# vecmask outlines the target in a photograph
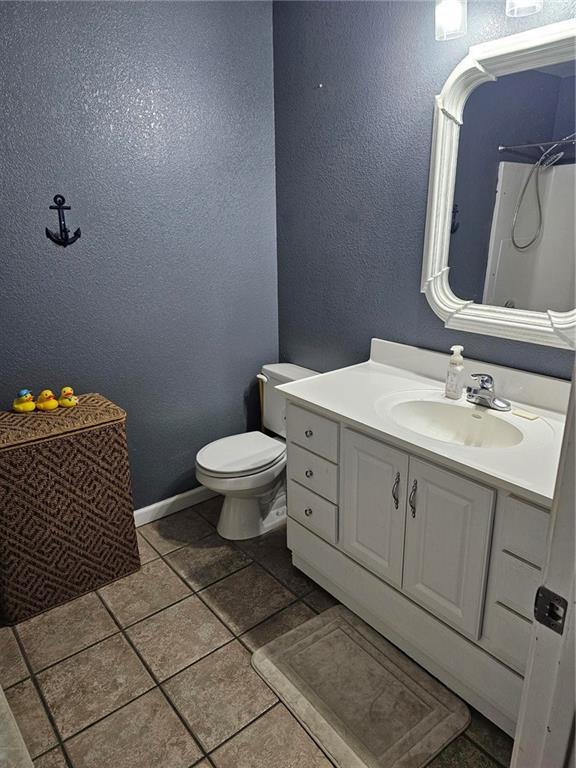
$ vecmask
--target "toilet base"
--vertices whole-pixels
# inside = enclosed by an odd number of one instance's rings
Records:
[[[217,527],[218,534],[224,539],[233,540],[241,540],[254,538],[286,524],[286,491],[285,482],[280,482],[269,492],[263,496],[257,497],[241,497],[226,495],[224,500]]]

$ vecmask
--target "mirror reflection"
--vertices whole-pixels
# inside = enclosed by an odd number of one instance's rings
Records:
[[[484,83],[473,92],[466,103],[460,137],[449,255],[449,282],[454,293],[460,298],[486,304],[529,310],[569,311],[575,307],[575,160],[576,132],[575,119],[576,65],[572,61],[499,77],[495,82]]]

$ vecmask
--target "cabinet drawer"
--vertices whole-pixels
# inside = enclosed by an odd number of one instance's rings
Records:
[[[288,478],[296,481],[307,488],[319,494],[330,501],[338,503],[338,466],[292,443],[288,443]]]
[[[337,540],[337,507],[333,504],[290,479],[288,483],[288,515],[329,542],[335,544]]]
[[[536,592],[541,583],[542,575],[541,570],[504,552],[499,552],[495,564],[496,571],[495,578],[495,593],[496,601],[501,603],[531,620],[533,613],[533,606]]]
[[[330,420],[299,407],[289,403],[287,409],[287,439],[337,464],[338,458],[338,424]]]
[[[514,613],[498,603],[494,603],[487,609],[484,621],[484,629],[481,644],[492,652],[497,657],[520,673],[524,674],[528,655],[532,626],[531,622]]]
[[[541,568],[543,567],[545,561],[549,520],[549,513],[545,510],[510,496],[506,495],[499,499],[498,515],[502,518],[500,544],[501,548]]]

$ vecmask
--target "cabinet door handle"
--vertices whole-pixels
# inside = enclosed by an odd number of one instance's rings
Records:
[[[307,469],[305,472],[305,476],[308,478],[312,478],[314,473],[313,472],[311,469]]]
[[[415,518],[416,514],[416,499],[417,487],[418,483],[416,479],[413,482],[411,492],[409,498],[409,504],[412,513],[412,517]]]
[[[313,514],[313,510],[310,508],[306,508],[304,511],[305,516],[308,517],[309,517]]]
[[[310,438],[313,436],[313,432],[311,429],[307,429],[306,428],[305,433],[306,438]]]
[[[395,477],[394,483],[392,489],[392,495],[394,503],[395,509],[398,509],[399,505],[399,492],[400,476],[400,472],[398,471]]]

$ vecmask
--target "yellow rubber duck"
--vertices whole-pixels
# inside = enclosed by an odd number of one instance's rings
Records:
[[[36,404],[33,399],[33,395],[29,389],[21,389],[18,393],[17,397],[13,400],[12,406],[12,410],[17,413],[29,413],[35,410]]]
[[[52,411],[58,408],[58,401],[51,390],[47,389],[41,392],[38,397],[36,402],[36,406],[38,410],[43,411]]]
[[[76,406],[79,402],[78,398],[74,393],[73,387],[66,386],[61,389],[61,393],[58,402],[59,406],[66,408],[70,408]]]

